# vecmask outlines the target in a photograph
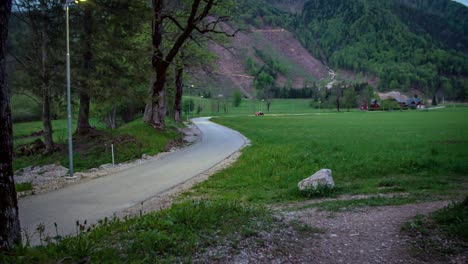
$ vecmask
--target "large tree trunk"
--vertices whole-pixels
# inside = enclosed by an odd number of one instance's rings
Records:
[[[163,25],[164,13],[163,15],[164,4],[164,0],[153,0],[153,25],[152,44],[153,48],[152,65],[155,76],[151,91],[151,101],[145,110],[144,118],[144,122],[150,123],[154,127],[158,129],[164,129],[165,127],[166,104],[165,91],[166,76],[168,67],[170,62],[169,62],[164,59],[164,55],[161,48],[163,37]]]
[[[51,120],[50,106],[50,102],[49,89],[45,88],[48,91],[44,91],[43,98],[43,107],[42,116],[44,132],[45,150],[44,154],[49,154],[53,152],[54,148],[53,136],[53,132]]]
[[[84,135],[89,134],[90,131],[93,130],[89,122],[90,102],[90,97],[86,91],[82,90],[80,92],[80,103],[78,120],[76,134],[79,135]]]
[[[54,148],[53,136],[53,132],[51,120],[50,107],[50,97],[49,76],[47,67],[48,59],[48,53],[47,49],[48,41],[47,26],[47,4],[45,0],[40,0],[42,21],[41,30],[41,47],[42,69],[41,77],[42,85],[42,102],[43,106],[42,111],[42,117],[44,133],[45,150],[45,154],[49,154],[53,152]]]
[[[11,0],[2,0],[0,3],[0,251],[9,250],[13,248],[16,244],[20,244],[21,238],[17,199],[13,175],[13,138],[11,112],[8,91],[8,86],[6,74],[6,55],[5,46],[8,33],[8,24],[11,13]]]
[[[165,88],[167,68],[161,68],[155,69],[156,73],[156,81],[153,82],[151,96],[152,100],[145,110],[144,121],[148,123],[152,124],[152,126],[158,129],[164,129],[165,127],[166,105]]]
[[[91,42],[92,40],[92,29],[93,25],[92,14],[92,10],[89,5],[85,5],[84,18],[84,52],[83,57],[84,79],[81,83],[80,96],[80,103],[76,134],[81,135],[85,135],[90,133],[93,129],[89,122],[90,100],[91,100],[90,95],[89,79],[91,74],[92,68],[92,58],[93,58]]]
[[[155,76],[155,81],[152,86],[151,101],[145,110],[144,121],[151,124],[158,129],[165,129],[166,102],[165,93],[166,76],[169,65],[173,62],[182,47],[192,33],[198,23],[208,16],[212,7],[216,4],[214,0],[203,1],[205,4],[201,12],[198,11],[203,0],[193,0],[189,17],[185,27],[175,41],[165,57],[162,51],[163,28],[165,16],[164,12],[164,0],[152,0],[153,12],[152,43],[153,48],[152,65]],[[207,29],[206,33],[214,30]]]
[[[174,107],[175,113],[174,117],[175,121],[181,123],[182,121],[182,106],[183,86],[183,70],[184,72],[183,66],[181,62],[179,62],[176,67],[175,76],[175,81],[176,91],[175,102]]]

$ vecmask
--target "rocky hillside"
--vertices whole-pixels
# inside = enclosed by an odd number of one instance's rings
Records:
[[[240,32],[231,40],[229,44],[224,44],[210,43],[210,50],[218,56],[215,68],[208,72],[204,72],[205,80],[199,78],[200,85],[206,87],[212,86],[217,94],[225,94],[229,95],[234,90],[240,90],[247,97],[251,97],[254,93],[254,87],[253,83],[256,75],[259,70],[267,65],[275,65],[278,69],[278,73],[276,77],[276,85],[279,87],[287,87],[300,89],[306,86],[310,86],[314,83],[326,83],[329,79],[329,73],[327,68],[321,61],[317,59],[306,49],[301,44],[294,36],[291,32],[283,28],[277,27],[268,27],[256,28],[250,25],[248,30]]]

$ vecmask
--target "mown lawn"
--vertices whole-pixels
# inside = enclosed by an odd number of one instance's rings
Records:
[[[425,111],[381,112],[362,112],[315,114],[304,116],[278,116],[222,118],[216,118],[215,121],[239,131],[252,140],[253,146],[246,148],[239,161],[234,166],[219,173],[195,188],[198,195],[259,203],[276,203],[304,199],[297,189],[297,183],[322,168],[332,169],[339,194],[409,193],[412,197],[427,198],[435,198],[439,196],[456,196],[467,190],[468,176],[468,123],[466,119],[468,108],[459,108]]]

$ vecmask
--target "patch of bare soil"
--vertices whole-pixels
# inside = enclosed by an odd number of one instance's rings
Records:
[[[217,65],[210,75],[216,76],[217,82],[221,84],[223,79],[232,86],[231,88],[238,89],[247,97],[252,97],[254,91],[253,84],[254,76],[249,75],[244,65],[247,57],[250,57],[263,66],[263,61],[255,55],[254,49],[262,50],[269,46],[273,47],[280,52],[282,57],[288,58],[292,62],[307,75],[319,80],[328,77],[328,71],[326,67],[322,62],[311,55],[289,31],[279,28],[264,28],[262,29],[255,29],[250,32],[238,32],[229,44],[223,45],[215,43],[210,43],[210,50],[214,52],[218,57]],[[299,74],[293,74],[292,79],[294,88],[302,88],[304,85],[304,77]],[[287,77],[281,76],[277,79],[278,85],[283,86],[287,81]],[[223,24],[230,31],[234,30],[229,25]],[[206,76],[213,79],[213,76]]]
[[[418,214],[428,214],[447,205],[447,201],[438,202],[422,203],[399,206],[367,207],[345,212],[335,212],[321,211],[316,208],[312,208],[291,212],[277,212],[280,224],[269,233],[261,232],[254,236],[241,241],[234,247],[219,246],[208,249],[195,258],[205,263],[461,263],[467,259],[460,258],[442,262],[434,259],[424,260],[415,256],[411,251],[410,242],[411,238],[401,232],[402,225]]]
[[[297,39],[295,39],[292,33],[288,31],[283,29],[277,30],[262,30],[256,31],[261,33],[265,39],[269,41],[274,47],[283,52],[284,55],[291,60],[301,68],[307,73],[318,79],[322,79],[328,77],[328,71],[324,64],[319,60],[312,56],[309,51],[304,48]],[[302,87],[303,83],[300,83],[298,87]]]

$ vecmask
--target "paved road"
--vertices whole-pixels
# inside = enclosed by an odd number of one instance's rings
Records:
[[[182,150],[164,156],[160,159],[118,173],[75,185],[72,185],[56,191],[27,197],[19,201],[21,227],[31,235],[40,223],[46,224],[46,233],[55,237],[54,221],[58,224],[60,235],[73,234],[76,229],[76,220],[82,221],[87,220],[88,224],[92,224],[105,217],[137,204],[177,185],[207,170],[240,149],[245,143],[245,138],[237,132],[209,121],[209,118],[198,118],[192,120],[203,133],[202,140]],[[37,242],[37,238],[32,240]]]

